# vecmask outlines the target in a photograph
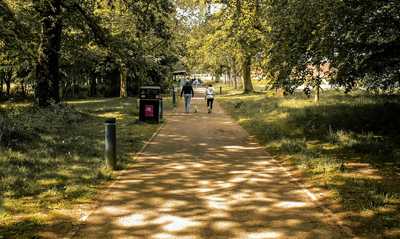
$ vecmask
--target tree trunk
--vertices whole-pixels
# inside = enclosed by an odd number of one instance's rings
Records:
[[[216,74],[215,75],[215,82],[218,83],[220,82],[220,74],[218,73]]]
[[[232,84],[231,71],[231,69],[229,66],[227,73],[228,73],[228,77],[227,75],[228,79],[229,86],[233,85]]]
[[[74,98],[79,98],[80,96],[81,91],[80,90],[81,87],[78,80],[75,78],[74,81],[73,85],[74,91]]]
[[[68,97],[70,98],[74,98],[75,94],[75,89],[74,76],[72,76],[72,78],[68,85],[68,88],[69,86],[67,93],[68,91]]]
[[[2,86],[2,90],[3,88],[3,82],[5,83],[6,87],[6,95],[9,96],[10,96],[11,84],[12,75],[12,71],[11,69],[7,69],[3,72],[3,76],[1,84]]]
[[[9,78],[7,79],[5,79],[6,89],[6,95],[9,96],[10,96],[11,83],[11,79]]]
[[[25,83],[23,79],[20,84],[21,84],[21,95],[24,99],[26,96],[26,92]]]
[[[92,76],[91,75],[90,84],[90,89],[89,96],[92,97],[96,96],[97,94],[97,78]]]
[[[226,71],[223,73],[224,81],[225,86],[227,83],[227,73]]]
[[[234,89],[238,89],[238,78],[237,80],[238,76],[238,73],[236,69],[236,66],[234,66]]]
[[[320,99],[320,86],[319,83],[316,87],[316,91],[314,101],[316,102],[314,103],[319,103]]]
[[[41,39],[36,69],[36,79],[37,83],[35,91],[35,97],[36,101],[39,106],[45,106],[49,105],[49,99],[52,98],[57,104],[60,100],[59,89],[59,53],[61,45],[62,22],[61,15],[61,0],[52,0],[38,4],[43,4],[43,6],[39,6],[41,10],[41,14],[42,20],[41,24],[42,26]]]
[[[251,67],[252,61],[251,56],[247,55],[244,60],[243,63],[243,67],[242,72],[243,70],[243,79],[244,93],[249,93],[254,92],[254,90],[251,79]]]
[[[3,77],[0,76],[0,98],[2,96],[3,92]]]
[[[60,14],[61,14],[61,2],[62,1],[59,0],[55,1],[58,5],[56,11],[57,17],[58,15],[58,20],[56,21],[55,26],[52,33],[51,34],[52,37],[50,38],[51,44],[51,48],[49,49],[52,49],[49,55],[50,63],[50,75],[51,91],[52,99],[57,103],[61,102],[60,101],[59,83],[60,81],[59,64],[61,44],[62,26],[62,22]]]
[[[120,67],[120,97],[127,97],[127,70],[125,65],[123,64],[121,64]]]
[[[60,91],[60,95],[61,99],[65,99],[66,87],[66,83],[64,82],[59,83],[61,84]]]
[[[320,74],[321,70],[319,66],[317,67],[318,73],[318,75],[315,80],[315,97],[314,99],[315,103],[319,103],[320,97],[320,91],[321,87],[322,79],[320,76],[321,72]]]
[[[62,96],[65,100],[65,98],[70,96],[71,94],[71,81],[69,80],[65,82],[64,85],[63,94]]]

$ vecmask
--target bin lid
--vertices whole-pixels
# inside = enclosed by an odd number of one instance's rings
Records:
[[[152,89],[159,90],[162,88],[159,86],[143,86],[139,88],[142,89]]]
[[[174,71],[173,74],[174,75],[185,75],[188,73],[184,70],[176,70],[178,71]]]

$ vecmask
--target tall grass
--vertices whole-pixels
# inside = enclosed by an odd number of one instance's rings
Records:
[[[225,109],[247,130],[266,146],[266,149],[278,157],[289,160],[307,173],[316,184],[335,192],[337,200],[342,203],[345,208],[354,213],[350,217],[356,225],[354,230],[366,235],[372,231],[381,233],[392,232],[400,229],[400,161],[400,102],[399,97],[383,97],[371,96],[360,93],[345,95],[340,92],[326,92],[319,105],[301,94],[284,97],[277,97],[267,93],[262,95],[233,95],[220,99]],[[357,216],[369,210],[373,212],[373,217],[368,219]],[[372,170],[374,175],[367,174],[364,169],[353,165],[367,165]]]

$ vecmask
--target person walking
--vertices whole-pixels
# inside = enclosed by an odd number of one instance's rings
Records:
[[[200,84],[198,80],[198,79],[195,78],[193,82],[194,87],[197,89],[199,84]]]
[[[184,96],[185,109],[185,113],[189,113],[190,112],[190,108],[191,98],[194,97],[194,91],[189,81],[188,80],[182,88],[181,93],[181,97]]]
[[[215,96],[214,90],[211,84],[210,83],[206,89],[205,94],[205,98],[207,102],[208,113],[211,113],[213,108],[214,94]]]

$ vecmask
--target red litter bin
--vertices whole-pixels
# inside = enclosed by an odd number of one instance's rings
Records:
[[[153,122],[158,123],[161,121],[163,112],[161,92],[161,88],[157,86],[145,86],[140,88],[139,112],[139,120],[143,122]]]
[[[154,105],[145,105],[144,108],[145,106],[144,113],[146,118],[150,117],[154,117]]]

